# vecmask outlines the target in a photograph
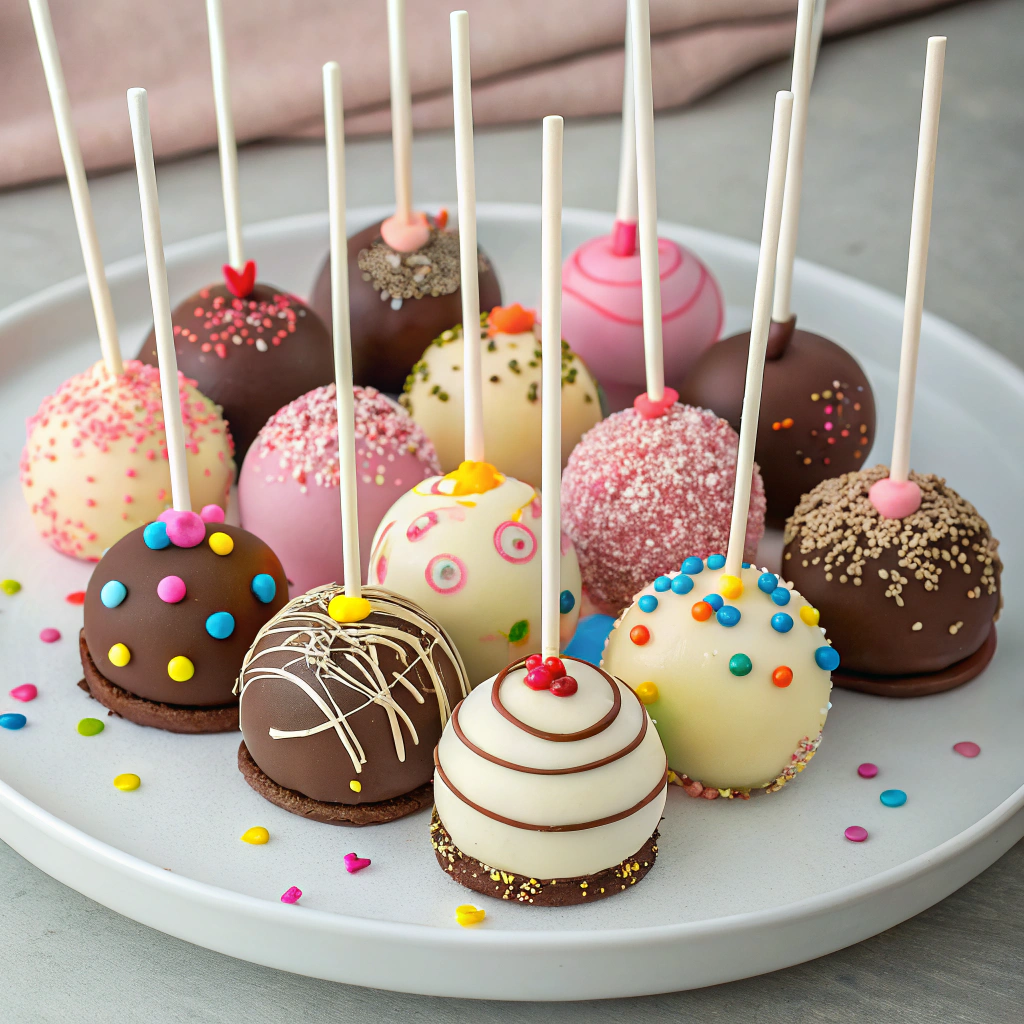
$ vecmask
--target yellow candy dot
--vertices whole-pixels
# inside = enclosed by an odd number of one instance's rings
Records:
[[[810,606],[805,606],[800,609],[800,617],[803,622],[810,626],[814,626],[818,624],[820,618],[820,614],[818,610]]]
[[[360,781],[356,780],[352,780],[349,784],[351,790],[357,793],[361,792],[362,787]]]
[[[21,585],[18,581],[11,579],[5,579],[0,582],[0,588],[8,595],[12,595],[20,591]]]
[[[240,836],[240,840],[251,845],[262,845],[268,843],[270,836],[268,830],[261,826],[256,826],[248,829]]]
[[[222,532],[218,532],[211,534],[208,540],[209,545],[215,554],[222,556],[230,554],[234,546],[234,542],[230,535]]]
[[[637,686],[635,692],[640,701],[645,705],[651,704],[659,699],[659,688],[654,682],[646,681]]]
[[[108,659],[110,663],[117,667],[124,667],[131,661],[131,653],[127,646],[122,643],[117,643],[110,648],[108,652]]]
[[[351,598],[344,595],[335,595],[328,604],[328,615],[337,622],[344,623],[360,622],[369,616],[372,610],[369,601],[363,598]]]
[[[485,910],[470,904],[465,904],[456,907],[456,919],[459,924],[464,927],[478,924],[483,921],[486,915]]]
[[[126,792],[137,790],[141,784],[141,780],[138,775],[131,773],[124,773],[117,776],[113,779],[113,784],[118,790]]]
[[[167,669],[169,677],[175,681],[183,682],[192,678],[194,674],[194,665],[187,657],[181,656],[175,656],[168,664]]]
[[[735,599],[742,595],[743,591],[743,584],[740,578],[731,574],[726,574],[720,577],[719,584],[719,591],[722,596],[727,599]]]

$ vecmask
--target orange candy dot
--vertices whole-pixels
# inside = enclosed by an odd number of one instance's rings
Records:
[[[794,420],[790,417],[786,417],[782,422],[782,428],[788,429],[793,426]]]
[[[704,601],[699,601],[692,606],[691,613],[694,619],[698,621],[707,621],[714,614],[714,610],[710,604]]]
[[[650,631],[645,625],[637,625],[632,628],[629,635],[632,642],[637,645],[645,645],[650,640]]]
[[[773,683],[780,688],[788,687],[792,683],[793,675],[792,670],[786,666],[780,666],[773,671],[772,678]]]

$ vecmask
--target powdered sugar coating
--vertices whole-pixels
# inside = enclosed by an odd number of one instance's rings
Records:
[[[592,600],[616,613],[630,603],[634,595],[658,575],[678,569],[682,559],[692,554],[702,558],[727,549],[734,486],[738,436],[728,423],[707,410],[676,404],[663,416],[645,421],[632,408],[614,413],[586,433],[570,457],[562,479],[562,526],[576,546],[584,587]],[[764,531],[766,503],[761,475],[755,464],[746,536],[745,557],[752,560]]]

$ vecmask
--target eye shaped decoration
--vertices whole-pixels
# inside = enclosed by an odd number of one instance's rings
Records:
[[[387,573],[388,559],[385,555],[381,555],[376,562],[375,567],[375,574],[378,585],[384,585]]]
[[[465,585],[468,573],[462,560],[452,554],[439,554],[430,560],[425,571],[425,577],[428,584],[434,591],[440,594],[452,594],[458,592]]]
[[[431,529],[438,524],[439,518],[436,511],[431,510],[417,517],[408,527],[406,533],[407,537],[410,542],[416,542],[422,539],[427,533]]]
[[[498,526],[494,535],[494,544],[497,551],[506,561],[515,564],[525,564],[533,558],[537,550],[537,539],[531,530],[523,524],[512,521],[505,521]]]

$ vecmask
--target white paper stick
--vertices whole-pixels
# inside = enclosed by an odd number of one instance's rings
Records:
[[[339,466],[345,596],[352,598],[361,597],[355,438],[353,376],[351,346],[346,221],[346,198],[344,148],[344,122],[341,71],[337,61],[323,65],[325,128],[328,171],[332,324],[339,440]]]
[[[926,279],[927,257],[930,234],[935,167],[946,42],[946,37],[932,37],[928,39],[912,217],[894,439],[889,478],[900,483],[908,479],[916,377]]]
[[[761,239],[753,305],[753,311],[737,459],[735,490],[725,573],[739,576],[743,559],[765,357],[771,319],[772,285],[777,259],[794,97],[791,91],[779,91],[776,97]]]
[[[407,53],[406,28],[406,0],[387,0],[392,133],[396,214],[402,224],[410,224],[412,216],[412,128],[411,93]]]
[[[624,48],[624,70],[620,159],[616,213],[616,221],[635,225],[638,217],[637,151],[636,147],[635,106],[633,91],[633,69],[630,19],[627,11]]]
[[[29,4],[69,187],[103,359],[109,373],[119,376],[123,371],[116,321],[100,248],[83,161],[71,114],[71,107],[50,16],[47,0],[29,0]]]
[[[165,260],[146,90],[134,87],[127,92],[129,113],[140,196],[144,241],[152,305],[160,378],[166,442],[170,471],[173,508],[178,511],[191,511],[191,503],[178,384],[178,376]]]
[[[469,17],[466,11],[455,11],[450,16],[452,59],[458,215],[460,243],[461,289],[464,357],[464,418],[465,460],[483,461],[485,453],[484,443],[479,294],[474,151],[469,32]]]
[[[207,0],[206,4],[219,153],[228,247],[228,262],[235,270],[242,271],[245,264],[238,179],[237,152],[231,105],[231,98],[221,0]]]
[[[794,47],[791,91],[794,98],[782,217],[782,224],[775,278],[772,320],[785,324],[792,315],[791,304],[792,282],[799,225],[808,102],[811,82],[812,40],[815,0],[799,0]]]
[[[633,82],[635,105],[638,193],[638,227],[641,261],[642,297],[647,395],[654,402],[660,402],[664,394],[664,374],[660,278],[657,231],[657,211],[654,134],[653,96],[651,68],[649,0],[629,0],[630,31],[632,40]]]
[[[542,245],[541,264],[542,286],[541,310],[542,350],[542,628],[541,646],[544,658],[559,654],[561,533],[561,283],[562,241],[561,237],[562,189],[563,117],[548,116],[543,119],[542,180]]]
[[[811,39],[810,77],[812,81],[815,73],[822,40],[826,4],[826,0],[815,0],[812,28]]]

